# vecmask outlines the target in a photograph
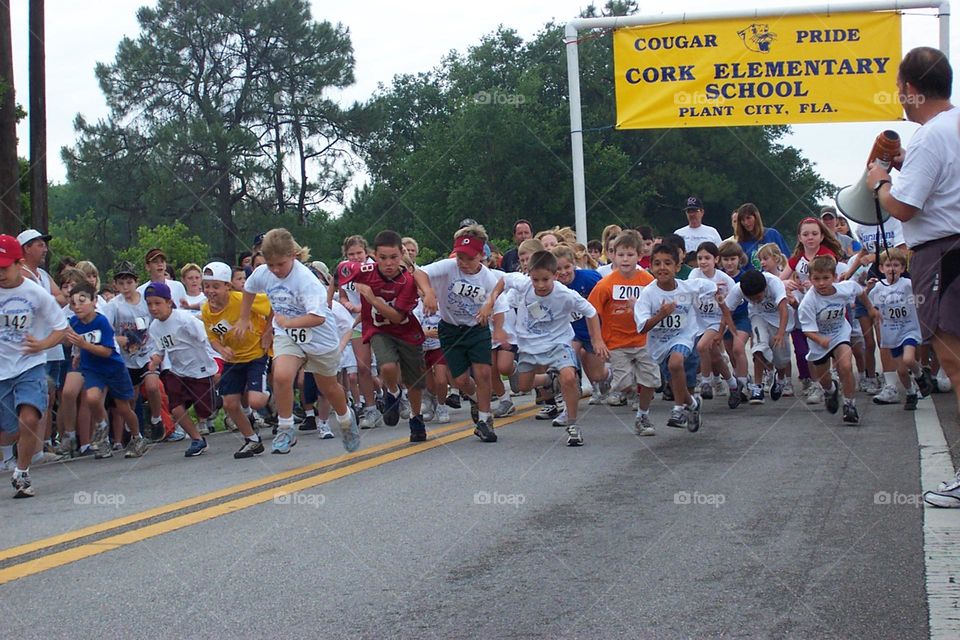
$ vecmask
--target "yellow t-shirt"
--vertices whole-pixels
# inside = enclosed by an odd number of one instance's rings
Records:
[[[238,339],[232,330],[239,320],[243,296],[241,292],[232,291],[227,305],[220,311],[214,312],[210,309],[209,302],[204,302],[201,309],[201,317],[210,341],[218,340],[220,344],[233,350],[235,358],[230,362],[237,363],[249,362],[264,356],[265,352],[260,345],[262,335],[268,329],[267,320],[271,313],[271,308],[267,295],[257,293],[252,307],[251,318],[252,329],[245,334],[242,339]]]

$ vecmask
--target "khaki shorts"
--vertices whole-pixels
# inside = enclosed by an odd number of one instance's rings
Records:
[[[425,365],[422,345],[416,345],[405,342],[387,334],[377,333],[371,337],[370,344],[378,362],[381,366],[390,363],[396,363],[400,366],[401,381],[408,387],[421,388],[425,387]]]
[[[275,333],[273,347],[274,357],[285,356],[293,356],[305,361],[304,371],[327,377],[334,377],[338,374],[340,367],[341,354],[339,350],[335,349],[327,353],[318,355],[305,353],[301,347],[290,339],[286,333]]]
[[[616,391],[621,391],[633,388],[637,384],[645,387],[654,389],[660,386],[661,381],[659,367],[653,361],[645,346],[610,350],[610,364],[612,372],[611,388]]]
[[[960,337],[960,234],[923,243],[913,248],[909,270],[923,341],[928,343],[939,330]]]

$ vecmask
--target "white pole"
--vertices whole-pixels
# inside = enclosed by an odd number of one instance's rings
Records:
[[[950,5],[949,0],[944,0],[940,5],[939,10],[940,44],[939,48],[949,60],[950,54],[950,40],[949,27]]]
[[[572,157],[572,166],[574,189],[575,228],[578,242],[586,244],[588,240],[586,222],[585,183],[583,149],[583,139],[579,74],[578,43],[578,30],[571,24],[567,24],[565,31],[565,39],[567,59]]]

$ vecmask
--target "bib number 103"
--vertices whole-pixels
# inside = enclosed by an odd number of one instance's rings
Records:
[[[672,314],[674,315],[669,315],[663,318],[659,324],[660,328],[665,329],[677,329],[681,328],[683,316],[679,314]]]
[[[304,328],[291,328],[286,330],[288,337],[296,344],[305,344],[308,340],[308,329]]]

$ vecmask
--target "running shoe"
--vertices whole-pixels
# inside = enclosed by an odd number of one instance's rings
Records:
[[[705,379],[700,386],[700,394],[703,399],[713,399],[714,395],[714,390],[711,382]]]
[[[478,437],[484,442],[492,443],[497,442],[497,436],[493,428],[493,422],[492,419],[489,420],[478,421],[474,433]]]
[[[384,402],[383,421],[386,426],[392,427],[398,425],[400,418],[400,399],[384,389]]]
[[[749,404],[753,405],[757,405],[764,404],[764,391],[762,386],[758,384],[750,384],[749,399]]]
[[[205,452],[207,448],[207,443],[204,437],[197,440],[192,440],[188,448],[185,452],[185,457],[195,457],[199,456]]]
[[[410,442],[422,442],[426,440],[427,436],[423,419],[418,416],[414,416],[409,419],[410,435]]]
[[[569,417],[565,408],[557,417],[552,420],[552,426],[557,427],[563,427],[568,426]]]
[[[770,394],[771,400],[776,402],[782,397],[784,389],[784,382],[775,376],[770,388]]]
[[[171,442],[176,442],[184,440],[187,436],[185,432],[180,425],[177,425],[174,430],[166,439],[166,441]]]
[[[634,433],[638,436],[652,436],[656,435],[654,426],[647,413],[636,417],[634,424]]]
[[[817,405],[824,402],[824,392],[821,386],[816,383],[811,383],[806,398],[805,403],[808,405]]]
[[[728,407],[731,409],[735,409],[742,403],[745,385],[743,381],[736,379],[736,388],[729,388],[728,403]]]
[[[356,451],[359,448],[361,439],[360,434],[360,430],[354,413],[350,410],[348,423],[344,424],[338,417],[337,421],[343,446],[346,451],[351,453]]]
[[[588,401],[588,405],[598,405],[602,404],[604,400],[603,395],[600,389],[600,383],[592,383],[592,389],[591,396]]]
[[[859,424],[860,420],[858,411],[855,405],[851,404],[844,404],[842,419],[844,423],[853,424]]]
[[[479,421],[479,408],[478,403],[469,398],[465,398],[470,405],[470,412],[471,418],[475,425],[478,425]]]
[[[919,399],[917,393],[908,393],[906,396],[904,406],[904,410],[911,411],[915,411],[918,406],[918,401]]]
[[[24,472],[20,475],[11,477],[11,483],[15,491],[14,498],[17,499],[33,497],[35,494],[28,472]]]
[[[783,384],[782,397],[795,397],[795,391],[791,379],[786,379]]]
[[[667,422],[667,426],[680,429],[687,428],[688,424],[688,419],[687,412],[682,407],[674,407]]]
[[[925,502],[933,506],[943,508],[955,508],[960,507],[960,485],[956,485],[951,488],[924,492],[923,497]]]
[[[514,404],[506,394],[499,402],[492,412],[495,418],[500,418],[513,415],[516,411]]]
[[[95,453],[94,455],[95,459],[102,459],[111,458],[113,455],[113,449],[108,439],[104,441],[96,442],[94,449]]]
[[[896,388],[890,385],[885,385],[878,394],[873,397],[872,400],[874,404],[882,405],[897,404],[899,403],[899,394]]]
[[[318,435],[320,439],[324,440],[328,439],[332,439],[335,437],[332,431],[329,426],[328,421],[321,421],[318,426]]]
[[[435,417],[435,422],[441,424],[445,424],[451,421],[449,408],[444,404],[437,406]]]
[[[361,429],[370,429],[378,427],[382,420],[382,413],[374,406],[368,406],[363,411],[363,416],[359,425]]]
[[[264,453],[265,449],[262,441],[254,441],[246,437],[242,446],[233,456],[236,459],[241,459],[250,458]]]
[[[457,393],[452,393],[447,396],[445,403],[447,407],[454,409],[459,409],[462,407],[462,403],[461,396]]]
[[[687,429],[691,432],[697,432],[702,426],[702,400],[694,396],[694,406],[691,408],[687,408]]]
[[[298,428],[299,431],[304,432],[309,431],[313,431],[317,430],[317,426],[316,417],[313,415],[307,415],[301,423]]]
[[[717,397],[724,397],[728,396],[729,392],[729,386],[727,382],[719,378],[717,378],[712,381],[714,396]]]
[[[124,456],[126,458],[138,458],[143,456],[147,448],[147,439],[141,436],[135,438],[131,438],[126,448]]]
[[[566,430],[568,435],[566,444],[571,447],[583,445],[583,439],[581,431],[575,424],[566,425]]]
[[[839,390],[839,386],[834,380],[831,385],[831,390],[824,394],[824,401],[827,411],[832,414],[836,414],[840,406],[839,398],[840,394]]]
[[[288,454],[293,446],[297,445],[297,440],[294,429],[290,428],[291,429],[280,429],[272,442],[271,454]]]
[[[407,420],[411,419],[411,406],[409,400],[405,391],[401,389],[400,392],[399,411],[400,415],[400,419]]]
[[[423,396],[421,411],[422,418],[426,424],[433,421],[436,415],[437,409],[437,400],[430,394],[425,393]]]
[[[544,404],[544,405],[535,417],[536,420],[552,420],[558,417],[561,413],[561,409],[555,404],[549,404]]]
[[[923,368],[920,375],[914,378],[921,396],[928,397],[933,393],[935,387],[933,378],[929,369]]]
[[[627,404],[627,400],[625,396],[622,392],[616,391],[611,391],[607,396],[605,401],[608,406],[624,406]]]
[[[67,458],[72,456],[77,447],[77,442],[75,437],[69,437],[65,435],[57,445],[54,451],[57,455]]]

